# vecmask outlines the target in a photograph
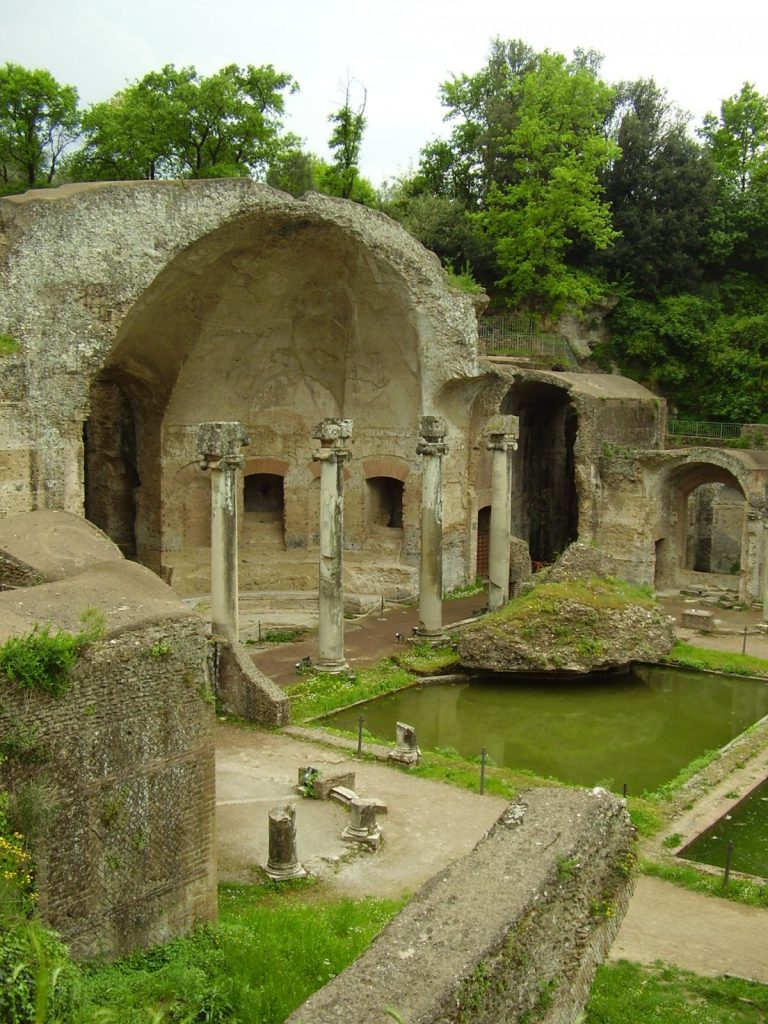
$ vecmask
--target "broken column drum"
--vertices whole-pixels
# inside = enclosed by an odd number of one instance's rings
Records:
[[[327,418],[322,421],[313,429],[312,436],[320,440],[322,446],[314,454],[314,460],[320,462],[320,533],[318,651],[317,667],[324,672],[342,672],[348,667],[344,655],[343,548],[343,482],[344,464],[352,455],[345,445],[352,432],[352,420]]]
[[[211,471],[211,621],[213,634],[237,641],[239,632],[238,611],[238,535],[237,518],[238,472],[243,469],[244,458],[240,450],[250,442],[242,425],[235,421],[216,421],[199,424],[196,447],[201,460],[201,469]]]
[[[270,878],[277,881],[306,876],[306,872],[297,859],[295,809],[291,804],[272,808],[269,813],[269,857],[266,867],[266,871]]]
[[[417,633],[423,636],[440,637],[442,633],[442,461],[448,446],[443,442],[446,432],[445,423],[441,418],[433,416],[422,416],[420,430],[423,440],[417,445],[417,453],[422,455],[422,500],[419,599],[419,622]]]
[[[501,607],[509,598],[509,574],[511,521],[510,494],[511,480],[510,475],[509,452],[517,449],[518,418],[514,416],[500,416],[489,424],[487,447],[492,453],[492,491],[489,548],[489,609],[493,611]]]

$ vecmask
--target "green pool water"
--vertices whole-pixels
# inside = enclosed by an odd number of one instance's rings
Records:
[[[725,867],[728,842],[733,842],[731,865],[733,870],[768,878],[768,779],[746,798],[684,850],[679,855],[688,860],[720,867]]]
[[[410,688],[346,710],[324,720],[336,727],[354,730],[362,713],[365,728],[377,738],[394,739],[397,720],[414,726],[420,746],[426,749],[452,747],[465,756],[479,755],[483,746],[497,764],[526,769],[576,785],[603,785],[620,792],[625,781],[631,794],[655,790],[703,752],[719,748],[768,713],[768,683],[735,677],[724,677],[643,665],[627,672],[568,679],[537,678],[513,676]]]

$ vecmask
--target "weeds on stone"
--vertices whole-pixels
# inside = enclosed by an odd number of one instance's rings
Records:
[[[36,624],[29,634],[8,638],[0,647],[0,671],[8,680],[24,689],[37,689],[58,698],[68,690],[71,680],[71,672],[82,649],[104,634],[104,616],[95,609],[86,609],[81,616],[82,629],[76,635],[63,630],[54,630],[50,624]]]

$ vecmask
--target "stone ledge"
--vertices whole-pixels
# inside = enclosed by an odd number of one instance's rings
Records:
[[[631,892],[630,866],[633,831],[622,802],[601,790],[538,789],[526,791],[511,805],[471,853],[434,876],[356,962],[292,1014],[285,1024],[333,1024],[340,1021],[371,1022],[382,1020],[384,1007],[391,1006],[413,1024],[443,1024],[460,1019],[467,1024],[514,1024],[533,1011],[545,1024],[563,1024],[574,1019],[586,1002],[596,966],[603,959],[617,931]]]

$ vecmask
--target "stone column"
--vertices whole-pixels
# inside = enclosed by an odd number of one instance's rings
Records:
[[[238,611],[238,540],[237,523],[238,471],[243,468],[244,459],[240,449],[250,442],[240,422],[215,421],[200,424],[198,428],[197,446],[202,470],[211,470],[211,621],[213,634],[237,641],[239,632]]]
[[[492,453],[492,491],[489,548],[489,609],[493,611],[501,607],[509,598],[510,515],[510,493],[509,450],[516,450],[516,440],[518,433],[518,418],[513,416],[500,416],[489,423],[487,428],[488,436],[487,447]]]
[[[306,872],[297,857],[295,811],[293,805],[285,805],[272,808],[269,813],[269,855],[266,867],[266,872],[270,878],[276,881],[306,877]]]
[[[441,418],[433,416],[422,416],[420,428],[423,440],[417,445],[417,453],[423,456],[422,473],[422,501],[419,600],[419,625],[416,632],[421,636],[436,637],[442,636],[442,457],[448,451],[444,440],[446,430],[444,422]]]
[[[314,460],[321,463],[320,493],[320,529],[318,669],[325,672],[342,672],[348,667],[344,657],[343,557],[342,552],[343,528],[343,478],[344,464],[352,455],[345,445],[352,433],[352,421],[348,419],[328,419],[322,420],[314,429],[311,436],[320,440],[321,447],[314,455]]]

